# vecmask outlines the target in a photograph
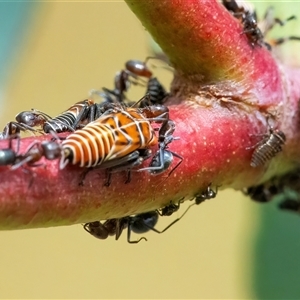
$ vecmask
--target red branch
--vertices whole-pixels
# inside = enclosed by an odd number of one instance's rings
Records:
[[[268,50],[263,47],[250,45],[239,22],[235,19],[216,1],[183,0],[138,1],[126,0],[129,6],[157,41],[168,56],[175,69],[175,77],[172,86],[172,96],[169,100],[170,116],[176,123],[175,136],[181,137],[170,144],[170,149],[183,157],[183,162],[168,178],[167,173],[152,177],[148,172],[133,172],[131,183],[125,184],[125,176],[122,172],[113,174],[111,187],[104,187],[105,171],[95,170],[87,175],[84,186],[78,186],[82,169],[78,167],[68,166],[63,170],[59,170],[57,161],[43,161],[43,166],[20,168],[13,172],[7,167],[1,167],[0,204],[0,228],[9,229],[65,225],[124,216],[155,209],[184,197],[190,199],[209,185],[239,189],[253,185],[293,169],[299,164],[299,126],[300,70],[285,67],[279,64]],[[287,135],[287,141],[283,151],[263,167],[253,168],[249,166],[253,149],[248,149],[262,139],[259,135],[268,132],[266,117],[269,113],[276,116],[272,118],[272,123]],[[20,152],[23,153],[30,143],[36,139],[42,140],[46,137],[22,139]],[[7,141],[0,141],[0,148],[7,148]],[[144,166],[150,163],[146,161]]]

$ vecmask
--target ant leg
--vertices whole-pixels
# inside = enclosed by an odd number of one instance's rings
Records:
[[[297,16],[293,15],[288,18],[284,20],[282,20],[276,17],[274,17],[274,9],[272,6],[267,9],[265,14],[263,18],[263,22],[264,24],[262,32],[264,36],[265,35],[277,24],[281,26],[283,26],[289,21],[296,19],[296,17]]]
[[[26,124],[22,123],[20,123],[12,121],[13,122],[9,122],[6,126],[8,129],[6,138],[11,135],[15,135],[20,133],[20,131],[25,131],[27,130],[35,136],[34,132],[35,133],[37,132],[43,134],[44,134],[44,132],[39,130],[37,130],[30,126]]]
[[[288,36],[290,37],[283,38],[279,38],[272,41],[272,44],[276,45],[274,46],[280,45],[290,40],[300,40],[300,37],[294,36]]]
[[[268,51],[271,51],[272,50],[272,46],[268,43],[264,41],[262,41],[263,45],[267,48]]]
[[[126,178],[127,176],[125,183],[126,184],[131,182],[131,171],[129,168],[127,171],[127,175]]]
[[[9,148],[12,149],[12,143],[14,139],[17,139],[17,148],[15,153],[18,154],[18,153],[20,149],[20,138],[19,134],[13,134],[15,135],[11,135],[8,137],[9,141]]]
[[[160,67],[170,71],[173,71],[173,68],[169,66],[169,62],[159,57],[151,56],[147,56],[144,62],[145,66],[146,64],[149,60],[158,60],[164,63],[165,64],[167,64],[167,66],[162,66]],[[152,66],[151,67],[156,68],[158,67],[153,64],[150,65]]]
[[[287,22],[293,20],[297,19],[296,18],[296,17],[297,16],[293,15],[283,21],[282,20],[278,18],[274,18],[274,24],[276,24],[276,23],[280,25],[280,26],[284,26],[286,23]]]
[[[177,169],[182,162],[183,161],[183,157],[171,151],[161,148],[158,150],[159,156],[159,165],[157,166],[148,167],[142,168],[137,170],[138,172],[147,171],[154,174],[158,174],[163,173],[159,171],[166,171],[168,167],[169,167],[173,160],[172,159],[172,155],[176,157],[180,160],[173,169],[169,172],[168,177]],[[164,153],[168,153],[171,154],[170,160],[171,160],[169,165],[165,165],[164,154]],[[167,162],[168,164],[168,159]]]
[[[141,237],[140,239],[133,241],[129,238],[131,238],[131,226],[129,223],[127,231],[127,242],[131,244],[136,244],[140,242],[142,240],[148,241],[147,240],[145,237]]]
[[[116,218],[115,227],[115,240],[118,240],[127,224],[128,220],[128,217],[123,217],[125,218],[117,219]]]
[[[111,183],[112,172],[111,174],[110,169],[106,169],[106,180],[104,184],[104,186],[109,187]]]
[[[176,170],[183,161],[183,157],[171,151],[169,152],[171,152],[173,156],[177,157],[179,160],[180,158],[180,160],[173,169],[169,172],[168,177]]]
[[[159,130],[159,140],[162,142],[164,142],[165,146],[170,143],[174,140],[179,139],[179,137],[173,137],[172,134],[174,133],[175,129],[175,122],[167,119],[162,125]],[[168,141],[165,141],[166,140]]]
[[[34,181],[34,177],[35,177],[33,172],[29,169],[27,169],[22,166],[22,171],[25,173],[30,175],[30,178],[27,189],[30,189]]]
[[[64,140],[67,138],[65,137],[59,137],[55,131],[51,130],[49,131],[51,132],[49,132],[52,136],[51,140],[52,142],[58,140],[59,141]]]
[[[144,101],[149,104],[150,107],[151,103],[151,97],[149,93],[148,93],[145,95],[131,106],[130,105],[131,109],[133,107],[137,107],[137,105]]]
[[[160,165],[159,166],[149,167],[142,168],[137,170],[138,172],[147,171],[156,171],[163,170],[164,168],[164,158],[163,154],[165,150],[162,148],[161,147],[158,151],[159,157],[159,161]],[[155,157],[157,155],[156,153]]]
[[[144,62],[145,66],[146,64],[149,60],[160,60],[160,59],[154,56],[147,56]]]
[[[265,140],[269,137],[268,136],[267,134],[261,134],[257,135],[249,135],[252,136],[263,136],[264,138],[260,141],[256,143],[256,144],[245,148],[246,150],[250,150],[256,148],[256,147],[262,145],[260,144],[264,144]]]
[[[180,217],[176,219],[172,222],[166,227],[162,230],[160,231],[156,229],[154,227],[148,226],[147,224],[143,224],[146,225],[144,226],[155,232],[160,234],[165,232],[166,231],[176,223],[184,217],[184,216],[195,203],[194,203],[190,205]]]
[[[80,122],[81,122],[89,111],[90,110],[88,106],[86,104],[83,109],[80,112],[76,118],[75,121],[72,126],[70,126],[73,130],[74,132],[75,128],[76,130],[79,123]]]
[[[109,109],[110,108],[105,108],[104,105],[103,105],[96,103],[89,108],[88,117],[88,121],[89,123],[94,121],[100,117],[105,111]]]
[[[84,186],[85,179],[87,175],[92,169],[93,168],[86,168],[80,175],[80,180],[78,185],[80,186]]]
[[[12,165],[10,169],[13,170],[15,170],[24,165],[27,163],[28,163],[33,159],[31,158],[33,157],[29,156],[24,159],[15,164]]]
[[[194,204],[191,204],[180,217],[176,219],[172,222],[166,227],[161,231],[159,232],[158,230],[158,233],[162,233],[169,229],[171,227],[180,220],[184,217],[184,216]],[[155,229],[154,227],[153,229]]]
[[[15,170],[24,165],[28,163],[34,159],[36,157],[33,155],[28,155],[29,151],[35,147],[39,148],[38,147],[38,145],[41,143],[38,141],[34,141],[29,145],[24,154],[25,155],[21,155],[20,158],[21,159],[20,161],[16,163],[11,166],[11,170]],[[41,157],[38,159],[39,160]],[[19,146],[18,147],[19,149]],[[23,158],[25,159],[22,159]]]
[[[92,105],[89,109],[88,114],[88,121],[89,123],[94,121],[97,118],[101,115],[100,114],[98,111],[99,111],[97,104]],[[98,115],[99,113],[99,116]]]

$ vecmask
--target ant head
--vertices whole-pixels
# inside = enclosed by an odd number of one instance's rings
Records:
[[[60,144],[59,144],[55,141],[52,141],[48,142],[43,142],[41,143],[41,147],[43,150],[45,156],[48,160],[52,160],[60,158],[62,155],[62,149]]]
[[[40,114],[33,111],[24,111],[18,114],[17,114],[15,118],[18,123],[23,123],[27,125],[33,127],[42,124],[46,119],[41,120],[39,117],[40,117]],[[43,116],[42,114],[41,116]]]
[[[88,223],[87,223],[83,225],[84,229],[89,233],[96,238],[101,239],[105,239],[108,237],[108,233],[106,229],[100,221],[96,221]]]

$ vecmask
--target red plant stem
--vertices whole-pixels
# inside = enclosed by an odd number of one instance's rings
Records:
[[[252,105],[267,107],[278,104],[283,98],[283,90],[278,67],[271,53],[261,46],[252,47],[243,31],[241,24],[219,3],[215,0],[189,0],[185,1],[179,0],[163,0],[159,1],[153,0],[146,1],[124,0],[163,50],[168,57],[172,65],[183,77],[191,79],[198,84],[207,84],[222,82],[234,81],[239,96],[243,96],[243,102]]]
[[[251,168],[249,163],[253,149],[246,149],[257,142],[257,137],[250,138],[250,128],[247,124],[251,123],[251,128],[259,128],[261,122],[246,114],[240,115],[234,114],[228,109],[224,109],[216,114],[214,110],[197,106],[192,103],[170,106],[171,118],[176,120],[176,135],[181,139],[170,144],[170,149],[182,156],[184,160],[180,166],[167,178],[167,173],[157,176],[152,176],[146,171],[139,173],[133,172],[130,184],[124,184],[125,176],[122,172],[113,174],[112,183],[108,188],[104,186],[106,176],[104,171],[95,170],[88,174],[83,187],[78,185],[83,169],[71,166],[59,171],[57,161],[44,161],[44,165],[36,167],[20,168],[13,172],[7,167],[1,167],[0,172],[1,179],[0,192],[0,228],[25,228],[64,225],[103,219],[119,217],[140,212],[152,210],[167,204],[172,200],[176,201],[183,197],[190,198],[204,190],[211,181],[213,187],[219,186],[223,188],[232,187],[237,189],[254,184],[263,174],[265,168]],[[272,166],[280,160],[285,166],[280,172],[286,171],[290,157],[287,151],[272,162]],[[20,152],[24,153],[32,140],[44,140],[44,137],[22,139]],[[0,141],[0,148],[7,148],[7,141]],[[288,144],[285,148],[290,149]]]
[[[181,198],[190,199],[205,190],[210,183],[215,187],[241,189],[258,183],[291,170],[299,165],[299,126],[300,70],[285,67],[278,64],[267,50],[258,46],[252,47],[242,32],[242,26],[214,0],[206,1],[193,0],[181,1],[170,0],[152,1],[126,1],[145,26],[160,44],[175,68],[175,77],[172,88],[172,97],[168,100],[171,119],[176,122],[175,136],[181,137],[170,144],[170,149],[184,158],[182,163],[168,178],[168,171],[158,176],[151,176],[147,171],[133,172],[131,182],[126,185],[124,172],[113,174],[112,183],[108,188],[104,186],[106,176],[103,170],[94,170],[87,175],[84,186],[78,186],[83,169],[75,166],[68,166],[63,170],[58,170],[58,161],[43,161],[43,166],[20,168],[13,172],[7,167],[0,167],[0,229],[10,229],[64,225],[120,217],[156,209]],[[264,166],[256,168],[249,167],[253,148],[269,129],[265,116],[272,114],[271,123],[280,128],[287,136],[287,141],[282,152]],[[34,140],[42,140],[46,137],[22,139],[20,153],[25,153],[27,147]],[[0,149],[7,147],[7,141],[0,141]],[[179,161],[175,158],[172,167]],[[145,161],[144,166],[148,165],[150,161]]]

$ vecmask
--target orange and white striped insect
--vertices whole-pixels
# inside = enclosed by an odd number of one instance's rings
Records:
[[[164,124],[169,121],[169,117],[168,108],[164,106],[152,106],[144,108],[127,108],[115,104],[111,104],[109,109],[95,121],[88,124],[83,128],[69,135],[62,143],[63,154],[60,163],[60,169],[62,169],[69,163],[83,167],[111,168],[122,169],[129,169],[139,164],[145,159],[149,157],[149,152],[142,151],[158,144],[158,140],[155,134],[155,131],[151,125],[152,122]]]
[[[76,103],[63,112],[57,116],[53,118],[46,114],[38,110],[24,111],[16,115],[16,122],[11,122],[6,125],[2,134],[3,138],[6,138],[13,134],[17,134],[21,131],[29,130],[35,132],[41,132],[41,130],[37,130],[36,127],[42,128],[42,131],[46,133],[54,132],[58,133],[62,132],[73,131],[79,127],[83,127],[87,123],[93,121],[97,118],[102,114],[104,110],[101,104],[94,103],[94,101],[90,99],[86,99]]]
[[[95,104],[93,100],[88,99],[78,102],[73,105],[56,117],[52,118],[48,115],[38,110],[24,111],[21,112],[16,115],[16,122],[10,122],[5,126],[2,135],[5,139],[14,134],[18,134],[22,131],[29,130],[33,132],[41,132],[50,133],[51,131],[56,132],[74,131],[80,123],[89,118],[91,109]],[[36,127],[40,127],[43,131],[36,129]]]
[[[74,131],[77,127],[79,125],[85,120],[89,119],[89,113],[91,108],[95,105],[94,101],[90,99],[87,99],[76,103],[69,108],[68,109],[52,119],[47,120],[43,125],[43,129],[45,133],[49,133],[52,131],[59,133],[59,132]]]
[[[85,99],[85,100],[77,102],[59,115],[53,118],[42,112],[33,110],[31,111],[26,111],[19,113],[16,117],[16,121],[21,124],[25,124],[32,127],[38,126],[42,126],[44,133],[50,133],[50,131],[56,132],[58,133],[68,131],[74,131],[79,123],[83,120],[87,118],[90,107],[95,105],[94,101],[90,99]]]

